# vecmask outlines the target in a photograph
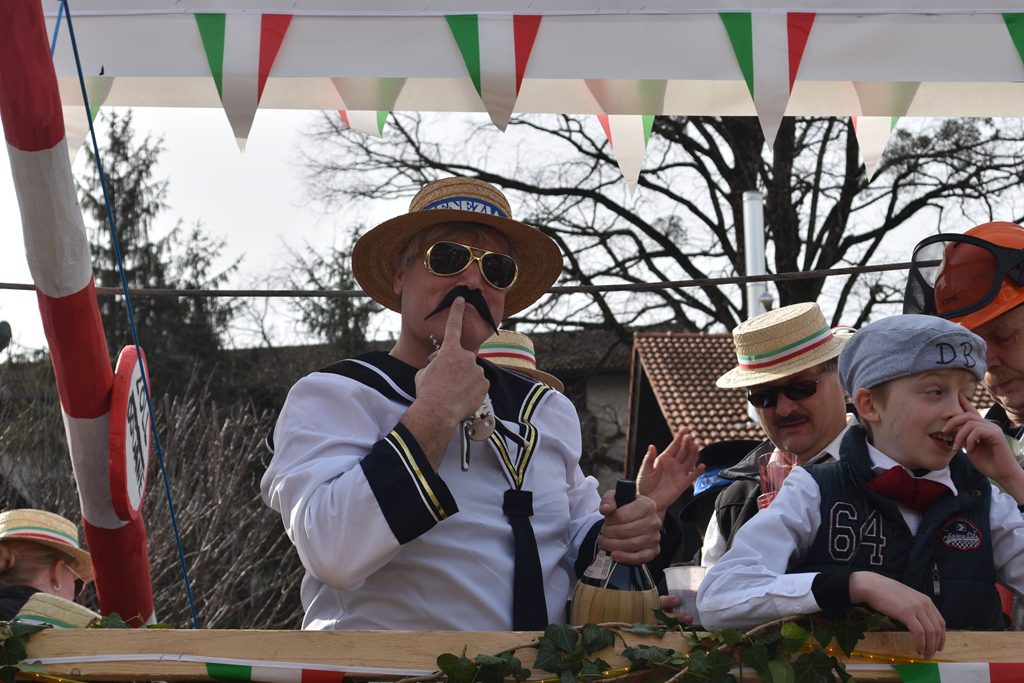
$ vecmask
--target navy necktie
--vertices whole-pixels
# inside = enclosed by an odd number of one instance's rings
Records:
[[[548,624],[548,620],[542,570],[535,536],[529,518],[533,515],[532,502],[532,492],[523,490],[509,489],[504,494],[503,513],[508,516],[513,533],[515,555],[513,585],[513,630],[518,631],[544,630]]]

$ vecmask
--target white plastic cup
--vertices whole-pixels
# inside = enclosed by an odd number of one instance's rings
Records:
[[[707,568],[702,566],[669,566],[664,571],[667,591],[669,595],[680,597],[681,605],[677,610],[690,614],[693,618],[693,624],[699,623],[696,602],[698,590],[705,576]]]

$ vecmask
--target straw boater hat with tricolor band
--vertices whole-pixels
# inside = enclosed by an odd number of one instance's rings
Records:
[[[92,562],[89,553],[80,547],[77,527],[74,523],[59,515],[45,511],[33,509],[13,509],[0,513],[0,541],[22,541],[33,542],[57,549],[71,558],[70,566],[79,577],[89,582],[93,576]]]
[[[779,380],[839,356],[849,333],[834,334],[816,303],[799,303],[766,312],[742,323],[732,331],[738,365],[717,379],[716,385],[721,388],[747,387]]]
[[[32,594],[18,612],[16,618],[20,621],[32,624],[48,625],[57,628],[85,628],[100,619],[100,615],[83,606],[55,595],[40,591]]]
[[[502,192],[492,185],[474,178],[451,177],[429,183],[411,200],[409,212],[381,223],[359,238],[353,250],[352,259],[353,275],[365,292],[377,302],[395,311],[399,311],[393,284],[400,254],[417,233],[440,223],[467,222],[479,224],[499,231],[508,242],[519,269],[517,280],[507,291],[504,308],[505,315],[511,315],[525,309],[543,295],[557,279],[562,269],[562,256],[557,245],[550,237],[524,223],[513,220],[510,205]]]
[[[512,331],[500,330],[497,334],[493,335],[484,342],[479,349],[478,356],[504,368],[527,375],[561,392],[565,391],[563,384],[559,379],[548,373],[538,369],[536,359],[533,342],[525,335]]]

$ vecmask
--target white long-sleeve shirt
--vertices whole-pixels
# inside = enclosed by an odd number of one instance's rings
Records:
[[[264,501],[278,512],[306,570],[301,589],[306,629],[510,630],[512,626],[513,534],[502,507],[504,493],[512,486],[510,471],[525,463],[523,489],[533,491],[532,525],[539,549],[549,621],[564,622],[564,607],[575,580],[573,565],[581,542],[600,517],[596,480],[584,476],[578,464],[581,447],[578,416],[564,395],[535,385],[530,403],[504,423],[515,432],[531,424],[534,441],[529,453],[510,443],[508,461],[499,458],[490,442],[471,442],[469,470],[461,471],[459,440],[454,434],[436,474],[408,432],[397,426],[412,399],[414,368],[394,366],[394,359],[381,361],[387,372],[368,364],[368,370],[387,375],[394,398],[350,378],[326,372],[312,373],[291,389],[274,431],[275,453],[261,484]],[[502,373],[503,381],[535,384],[517,375]],[[371,482],[361,461],[369,457],[375,461]],[[382,486],[381,476],[393,482]]]
[[[767,509],[761,511],[743,526],[734,539],[732,546],[708,573],[700,588],[697,601],[700,622],[706,629],[746,628],[788,616],[814,613],[821,611],[810,589],[817,572],[787,573],[787,568],[800,564],[804,552],[811,547],[821,525],[819,488],[812,475],[802,468],[796,468],[787,478],[778,495]],[[1019,594],[1024,593],[1024,521],[1013,498],[993,487],[990,511],[993,557],[996,572],[1002,582]],[[868,451],[875,471],[887,469],[896,463],[869,444]],[[900,511],[912,532],[917,530],[922,515],[900,506]],[[955,490],[947,468],[926,475]]]

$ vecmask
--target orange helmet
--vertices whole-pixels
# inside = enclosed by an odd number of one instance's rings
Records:
[[[941,234],[926,238],[915,247],[904,310],[937,314],[974,330],[1024,302],[1024,227],[1010,222],[990,222],[973,227],[963,235]]]

